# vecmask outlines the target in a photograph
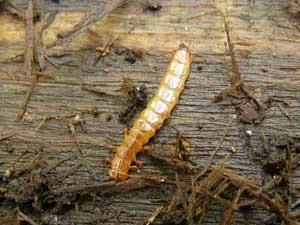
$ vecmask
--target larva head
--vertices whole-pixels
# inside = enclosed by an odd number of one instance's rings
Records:
[[[192,59],[191,55],[187,46],[186,47],[183,43],[181,44],[180,44],[179,48],[175,53],[173,57],[175,58],[173,59],[179,63],[184,64],[191,64],[192,60]]]
[[[128,179],[128,173],[122,172],[118,170],[114,169],[110,169],[109,171],[109,175],[110,177],[115,179],[117,181],[123,181],[127,179]]]
[[[128,177],[128,173],[130,166],[131,163],[126,160],[121,158],[118,156],[116,156],[111,162],[111,168],[109,171],[109,176],[113,178],[118,181],[122,181],[127,179]]]

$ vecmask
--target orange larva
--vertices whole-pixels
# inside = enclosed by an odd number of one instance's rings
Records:
[[[185,82],[188,76],[192,59],[191,55],[187,47],[183,44],[181,44],[178,50],[174,54],[165,74],[161,82],[159,87],[152,98],[148,103],[146,109],[144,109],[134,123],[128,134],[125,135],[122,145],[117,148],[115,156],[111,162],[111,168],[109,171],[109,176],[118,180],[124,180],[128,178],[128,172],[132,162],[136,160],[136,154],[143,150],[142,148],[162,125],[165,119],[169,117],[172,110],[179,100],[179,94],[183,91]]]

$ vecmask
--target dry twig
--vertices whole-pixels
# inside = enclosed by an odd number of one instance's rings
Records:
[[[28,0],[27,7],[27,9],[25,13],[25,21],[26,25],[25,34],[25,45],[24,62],[24,66],[25,74],[27,79],[32,75],[32,71],[33,51],[33,41],[34,37],[33,18],[33,4],[32,0]]]
[[[257,124],[261,122],[268,107],[265,103],[269,103],[269,101],[262,102],[255,94],[253,90],[251,90],[244,85],[237,61],[235,56],[234,49],[230,35],[229,29],[226,17],[226,15],[223,15],[225,30],[227,44],[231,60],[233,75],[230,80],[231,84],[229,87],[222,91],[211,99],[209,102],[214,103],[218,102],[222,100],[226,97],[232,95],[236,91],[243,94],[243,98],[246,98],[246,100],[239,103],[236,108],[240,115],[240,121],[247,123],[252,123]]]
[[[71,31],[69,31],[62,33],[58,34],[57,40],[48,46],[48,48],[53,48],[53,47],[61,45],[72,40],[81,33],[104,17],[105,16],[111,12],[116,8],[122,4],[126,4],[127,0],[113,0],[109,1],[107,0],[100,3],[99,6],[86,15],[79,23],[75,25]]]
[[[18,216],[19,216],[21,220],[25,221],[30,224],[33,225],[40,225],[37,223],[31,218],[22,212],[18,209]]]

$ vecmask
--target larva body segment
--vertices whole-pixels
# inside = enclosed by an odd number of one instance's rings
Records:
[[[169,117],[172,110],[179,100],[179,94],[183,91],[185,82],[188,77],[192,58],[188,49],[185,45],[181,44],[178,50],[174,54],[164,77],[163,77],[159,87],[152,98],[148,103],[146,109],[144,109],[134,123],[128,134],[124,137],[122,145],[117,148],[115,157],[111,160],[111,168],[109,171],[109,176],[118,180],[124,180],[128,178],[128,172],[131,164],[136,158],[136,154],[143,150],[142,148],[162,125],[165,119]]]

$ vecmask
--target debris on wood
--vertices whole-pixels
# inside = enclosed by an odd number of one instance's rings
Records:
[[[28,90],[22,103],[19,111],[16,117],[18,118],[16,119],[20,119],[19,120],[23,118],[24,114],[26,113],[26,109],[29,102],[32,94],[38,82],[39,76],[35,76],[31,78],[31,84]]]
[[[146,55],[146,51],[142,48],[138,47],[134,47],[130,49],[130,50],[135,57],[138,58],[144,58]]]
[[[146,224],[147,225],[148,225],[152,224],[163,208],[163,206],[161,206],[157,208],[148,220]]]
[[[18,216],[20,221],[24,221],[30,224],[31,225],[38,225],[38,223],[37,223],[30,217],[25,214],[19,210],[18,211]]]
[[[176,154],[177,150],[176,147],[176,143],[170,145],[165,145],[158,147],[154,145],[150,147],[146,146],[151,150],[147,152],[148,155],[154,158],[165,162],[169,164],[169,165],[188,170],[193,170],[194,167],[190,161],[186,161],[179,158],[178,159],[178,154]],[[162,153],[162,149],[164,150]]]
[[[247,97],[240,100],[233,100],[232,103],[235,107],[238,113],[238,118],[240,122],[251,124],[257,124],[261,123],[264,118],[264,115],[255,102],[251,98],[247,98]],[[261,109],[264,108],[268,108],[270,104],[265,104],[270,102],[269,101],[264,103],[261,102]],[[258,98],[257,101],[260,101]]]
[[[117,91],[113,91],[109,92],[105,91],[106,92],[97,89],[90,85],[81,85],[81,89],[86,91],[100,95],[108,96],[116,98],[121,96],[120,95]]]
[[[43,40],[43,33],[46,28],[53,22],[55,14],[49,16],[46,21],[38,32],[35,31],[33,23],[33,1],[29,0],[25,18],[26,19],[25,40],[24,65],[25,75],[27,80],[31,81],[30,86],[21,105],[19,112],[16,116],[20,121],[23,117],[24,121],[29,121],[23,116],[25,115],[27,106],[30,100],[32,94],[41,76],[43,78],[45,74],[43,72],[45,69],[45,57],[44,52],[42,38]],[[33,72],[33,64],[35,61],[39,67],[39,71]]]
[[[282,201],[277,200],[276,196],[272,197],[262,191],[256,182],[250,180],[243,176],[237,174],[231,170],[225,169],[224,164],[227,158],[224,158],[220,164],[216,166],[210,166],[205,177],[197,175],[197,170],[202,174],[202,169],[195,169],[195,174],[189,184],[186,182],[179,182],[178,177],[176,183],[177,189],[169,203],[168,207],[164,208],[159,215],[164,223],[177,224],[189,224],[200,223],[205,215],[209,207],[215,202],[224,208],[224,212],[220,220],[220,224],[229,224],[233,217],[237,208],[241,206],[239,202],[243,199],[244,204],[248,198],[248,203],[259,202],[265,205],[274,216],[277,217],[286,224],[297,224],[286,211]]]
[[[84,120],[80,119],[79,115],[90,114],[94,116],[98,116],[100,112],[97,108],[94,108],[90,109],[84,109],[77,112],[62,114],[45,116],[41,118],[41,121],[39,125],[37,126],[36,131],[43,127],[46,122],[50,120],[65,120],[69,123],[74,123],[71,121],[78,121],[74,124],[80,124],[83,128],[84,130]],[[74,118],[78,118],[78,119],[74,119]]]
[[[89,12],[79,23],[74,26],[72,30],[57,34],[57,40],[56,40],[48,46],[47,47],[48,49],[57,46],[62,45],[65,43],[72,41],[73,39],[84,31],[92,25],[94,24],[111,12],[116,8],[122,4],[124,4],[128,2],[125,0],[113,0],[111,1],[104,1],[100,3],[99,2],[99,6]]]
[[[48,165],[47,161],[43,153],[38,153],[31,161],[21,168],[16,168],[16,172],[10,177],[3,193],[3,201],[10,199],[15,199],[15,203],[22,213],[27,204],[32,204],[32,208],[31,212],[41,212],[45,207],[52,208],[57,212],[67,206],[78,207],[78,199],[86,197],[95,193],[107,193],[111,194],[148,187],[158,187],[162,188],[162,185],[170,185],[177,188],[173,196],[167,206],[157,208],[146,224],[153,224],[158,217],[165,223],[169,223],[176,224],[181,223],[190,224],[197,223],[202,220],[210,206],[216,203],[224,208],[224,212],[220,220],[220,224],[229,224],[232,220],[237,209],[243,206],[259,202],[266,206],[272,214],[274,218],[278,218],[287,224],[296,225],[296,223],[286,211],[285,202],[276,195],[267,193],[259,187],[257,183],[231,170],[225,168],[226,157],[216,166],[210,165],[203,176],[203,167],[194,167],[190,170],[191,174],[182,176],[177,175],[175,180],[162,176],[142,177],[134,176],[124,182],[106,181],[96,185],[82,185],[56,188],[57,184],[71,175],[81,167],[81,163],[72,166],[68,172],[61,175],[54,169],[70,159],[69,158],[59,162],[53,166]],[[30,218],[33,214],[26,215]],[[45,196],[36,198],[33,196]]]
[[[63,198],[59,198],[55,199],[55,195],[51,191],[55,183],[58,183],[60,178],[63,177],[57,174],[53,174],[54,167],[48,165],[46,156],[42,152],[38,152],[33,158],[30,162],[26,163],[23,167],[19,168],[16,167],[14,172],[11,176],[6,182],[6,186],[7,190],[2,197],[3,202],[7,202],[12,201],[15,207],[19,209],[20,212],[34,212],[29,214],[27,214],[25,218],[23,213],[23,219],[29,218],[33,215],[36,216],[42,211],[51,208],[59,207],[63,204],[67,205],[67,202],[63,203],[66,199],[66,195],[63,200]],[[61,164],[58,162],[57,166]],[[30,210],[27,210],[29,206]],[[29,222],[28,220],[25,221]]]
[[[144,11],[154,11],[152,12],[159,11],[162,7],[162,6],[160,2],[161,1],[153,0],[143,0],[142,2],[142,6]]]
[[[213,9],[213,10],[201,12],[197,14],[187,17],[183,18],[187,20],[188,20],[197,18],[202,17],[207,15],[220,14],[220,10],[218,9]]]
[[[41,118],[41,122],[39,124],[35,129],[35,131],[37,131],[43,127],[47,121],[52,120],[62,120],[66,121],[67,125],[70,130],[73,139],[74,139],[77,149],[82,157],[83,155],[82,150],[81,150],[79,137],[75,129],[75,125],[80,125],[83,131],[83,132],[87,132],[86,122],[83,118],[84,114],[90,114],[94,116],[98,116],[99,115],[99,111],[96,107],[92,109],[88,109],[82,110],[79,112],[65,114],[45,116]]]
[[[100,56],[103,57],[107,55],[108,54],[109,54],[111,46],[112,46],[113,42],[110,43],[100,47],[96,47],[96,49],[99,53],[100,51]]]
[[[86,122],[83,118],[83,113],[81,113],[81,117],[79,114],[77,114],[72,118],[69,119],[68,126],[72,135],[73,138],[76,144],[76,146],[81,156],[83,155],[82,151],[81,150],[79,137],[75,130],[75,125],[80,124],[82,129],[86,132]]]
[[[191,152],[190,147],[190,142],[183,136],[181,132],[178,132],[177,137],[177,142],[176,147],[178,150],[178,158],[181,160],[188,161]]]
[[[15,133],[10,133],[12,134],[1,134],[0,138],[0,142],[8,139],[16,135]]]
[[[134,64],[136,62],[137,58],[132,51],[127,51],[127,53],[125,57],[126,58],[124,59],[132,64]]]
[[[60,2],[60,0],[50,0],[54,3],[59,4]]]
[[[277,105],[281,112],[286,118],[292,122],[292,118],[287,112],[281,105],[282,104],[277,103]]]
[[[172,128],[176,131],[177,135],[176,141],[175,144],[175,152],[171,153],[173,154],[172,158],[176,158],[176,159],[184,161],[188,161],[190,156],[190,149],[191,145],[190,143],[184,136],[175,126],[171,125]]]
[[[291,200],[291,196],[290,189],[291,191],[290,180],[295,166],[294,164],[295,160],[298,161],[299,154],[297,151],[297,144],[300,141],[286,136],[274,136],[272,137],[263,139],[264,143],[264,153],[259,157],[265,159],[261,161],[264,174],[263,179],[263,184],[262,188],[270,197],[278,199],[282,205],[289,206]],[[280,199],[277,197],[280,196]]]
[[[120,46],[115,48],[115,53],[119,55],[124,55],[124,59],[132,64],[134,64],[137,60],[138,59],[144,59],[146,56],[146,52],[143,48],[137,47],[128,48],[126,47],[120,47]]]
[[[32,76],[32,71],[33,51],[33,42],[34,36],[33,17],[33,2],[32,0],[28,0],[27,7],[27,9],[25,13],[25,21],[26,25],[25,32],[25,45],[24,62],[24,66],[25,74],[27,79]]]
[[[207,164],[206,165],[201,172],[199,172],[196,178],[197,179],[205,174],[207,171],[211,166],[214,159],[222,145],[229,132],[229,128],[232,124],[235,118],[236,117],[231,117],[229,121],[224,129],[222,137],[219,139],[218,143],[215,148],[214,152],[211,154]]]
[[[15,16],[19,19],[23,21],[25,21],[25,11],[20,7],[16,4],[15,0],[2,0],[4,1],[0,1],[0,6],[1,10],[5,11],[6,10],[10,13]]]
[[[235,194],[230,205],[231,206],[227,208],[223,214],[222,219],[221,219],[219,224],[222,225],[224,225],[229,224],[233,217],[237,206],[237,204],[240,199],[240,197],[243,191],[243,187],[240,188],[239,187]]]
[[[229,29],[226,17],[225,15],[223,16],[225,29],[227,44],[228,47],[232,65],[233,75],[231,78],[231,85],[220,93],[215,96],[211,101],[213,103],[219,102],[228,96],[232,96],[236,93],[238,94],[238,98],[243,99],[237,104],[233,99],[232,104],[236,105],[236,108],[241,122],[245,123],[254,124],[258,124],[262,122],[265,116],[266,111],[269,106],[269,98],[265,98],[263,99],[259,89],[253,90],[249,88],[243,83],[241,74],[236,60],[234,51],[234,47],[231,40]]]
[[[294,15],[299,17],[300,15],[300,1],[298,0],[290,0],[288,1],[289,5],[288,9],[290,13]]]
[[[144,109],[147,103],[147,95],[145,91],[146,90],[146,86],[145,85],[141,85],[138,87],[134,86],[130,79],[123,77],[123,84],[121,88],[121,90],[127,92],[128,96],[128,105],[127,109],[122,112],[120,112],[119,116],[119,120],[120,122],[129,126],[131,122],[131,121],[136,114],[136,113],[142,109]]]
[[[117,35],[109,34],[103,37],[102,37],[97,33],[91,29],[87,28],[87,30],[86,31],[90,39],[94,42],[97,47],[96,46],[96,51],[100,53],[99,54],[94,61],[94,65],[102,58],[106,56],[110,53],[111,49],[115,43],[120,37],[120,35]]]

